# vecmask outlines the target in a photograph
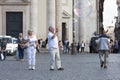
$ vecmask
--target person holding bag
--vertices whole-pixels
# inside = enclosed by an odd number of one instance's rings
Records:
[[[20,61],[23,61],[24,57],[24,46],[23,48],[24,45],[23,40],[24,42],[23,34],[21,33],[19,33],[19,36],[17,40],[18,46],[18,53]]]
[[[35,68],[36,63],[35,65],[36,62],[36,58],[35,60],[36,56],[36,49],[37,43],[37,39],[35,35],[33,35],[33,31],[32,30],[28,30],[28,35],[25,37],[26,43],[28,47],[27,46],[26,50],[28,57],[29,70],[34,70]]]

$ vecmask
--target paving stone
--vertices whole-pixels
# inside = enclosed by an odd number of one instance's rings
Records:
[[[88,54],[90,53],[80,54],[73,55],[67,54],[61,54],[61,56],[62,64],[65,70],[61,71],[58,71],[55,67],[55,71],[50,71],[49,68],[49,55],[47,52],[46,54],[42,53],[38,53],[36,57],[36,70],[28,70],[27,56],[25,53],[25,60],[22,62],[14,60],[16,59],[12,56],[7,56],[7,59],[4,61],[0,61],[0,80],[120,80],[120,54],[110,54],[108,60],[109,58],[108,67],[107,69],[100,68],[99,58],[98,54]]]

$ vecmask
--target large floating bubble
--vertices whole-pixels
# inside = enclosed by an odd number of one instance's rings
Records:
[[[79,17],[87,17],[91,14],[92,10],[92,5],[90,0],[79,0],[79,1],[75,3],[74,8],[74,13]]]

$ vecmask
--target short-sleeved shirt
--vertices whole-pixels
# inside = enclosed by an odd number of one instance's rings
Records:
[[[110,40],[107,36],[103,35],[101,35],[98,39],[99,46],[99,50],[109,50],[109,46]]]
[[[49,50],[51,48],[58,48],[58,39],[56,35],[55,38],[52,39],[52,37],[54,34],[50,32],[48,34],[48,46]]]
[[[27,40],[29,39],[29,43],[28,41],[29,45],[35,45],[36,40],[37,42],[37,38],[34,34],[32,38],[30,38],[27,36],[26,35],[24,39]]]

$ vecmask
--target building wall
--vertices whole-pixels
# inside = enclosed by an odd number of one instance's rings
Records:
[[[35,0],[28,0],[29,1],[34,2],[34,3],[32,3],[26,4],[27,0],[12,0],[4,0],[0,6],[0,18],[1,16],[0,20],[1,24],[0,25],[1,30],[0,33],[1,35],[5,35],[6,33],[6,17],[5,15],[6,11],[10,11],[17,12],[22,11],[23,13],[23,34],[25,35],[27,34],[27,30],[29,29],[33,29],[34,32],[40,40],[41,37],[44,41],[46,39],[48,31],[48,9],[51,9],[48,6],[47,2],[50,0],[39,0],[35,1],[35,2],[33,1]],[[56,6],[54,6],[56,11],[58,10],[56,9],[60,7],[62,8],[61,15],[59,13],[59,17],[57,13],[55,13],[56,15],[56,25],[59,22],[59,23],[60,24],[55,27],[59,26],[60,28],[61,30],[62,27],[62,22],[66,22],[68,27],[67,30],[67,36],[71,43],[72,41],[72,17],[71,19],[72,11],[72,1],[70,0],[64,0],[60,3],[62,3],[62,5],[57,4],[57,0],[55,0],[56,2]],[[66,11],[67,13],[69,18],[64,18],[62,17],[63,13],[63,11]],[[62,38],[62,32],[60,29],[60,33],[58,34],[59,38],[60,41]],[[57,21],[57,18],[60,18],[61,16],[61,21],[58,21],[59,19]],[[33,15],[35,14],[37,13],[37,15]],[[32,4],[32,8],[31,6]],[[35,11],[36,10],[38,11]]]
[[[0,5],[0,35],[2,35],[2,7]]]
[[[5,24],[5,17],[4,13],[7,11],[23,11],[24,16],[23,23],[24,21],[23,26],[23,31],[24,33],[22,34],[26,35],[27,34],[27,30],[30,29],[31,29],[31,14],[30,14],[32,11],[31,9],[34,9],[37,10],[37,16],[34,17],[35,21],[37,21],[37,27],[33,26],[32,24],[32,28],[34,29],[34,31],[39,39],[42,38],[44,40],[46,39],[48,31],[48,13],[49,15],[48,10],[49,8],[47,2],[51,0],[37,0],[38,3],[35,3],[34,6],[38,5],[37,6],[36,8],[31,8],[30,4],[26,5],[17,5],[19,4],[13,5],[8,5],[6,4],[5,6],[1,5],[0,8],[0,17],[4,17],[2,18],[0,18],[0,27],[1,29],[0,34],[4,34],[6,25]],[[91,36],[93,36],[93,33],[97,31],[97,19],[96,21],[97,16],[96,5],[97,4],[96,0],[91,0],[92,10],[90,15],[86,17],[77,17],[77,22],[75,24],[76,36],[75,34],[76,40],[76,42],[81,41],[85,41],[85,43],[89,43]],[[64,22],[68,25],[66,26],[67,32],[67,36],[66,36],[70,42],[71,44],[73,41],[73,34],[72,30],[73,26],[72,9],[73,5],[72,7],[72,2],[73,0],[62,0],[62,5],[58,5],[57,2],[56,2],[56,6],[53,7],[61,9],[58,7],[60,6],[62,8],[61,15],[59,14],[60,16],[60,17],[57,15],[58,13],[55,13],[57,18],[58,18],[62,17],[60,22],[62,23],[60,24],[59,22],[57,26],[61,27],[60,28],[60,33],[58,34],[59,38],[60,41],[62,38],[62,31],[61,24]],[[12,2],[12,3],[16,2],[20,3],[21,2],[22,4],[23,0],[6,0],[9,2],[13,1]],[[56,25],[58,21],[59,20],[61,19],[56,19]],[[78,1],[78,0],[74,0],[76,1]],[[32,17],[34,16],[33,14]],[[34,24],[36,25],[35,22]],[[56,0],[54,1],[58,1]],[[86,5],[85,3],[84,5]],[[81,1],[83,0],[80,0]],[[35,30],[34,28],[35,27]],[[87,47],[88,49],[88,46]],[[33,11],[34,12],[34,10]]]
[[[2,3],[0,3],[0,29],[1,27],[0,31],[1,29],[0,34],[2,35],[6,35],[6,12],[23,12],[23,34],[26,35],[27,30],[28,30],[30,25],[29,24],[30,20],[29,22],[30,19],[29,18],[30,14],[29,16],[29,5],[28,7],[29,3],[25,3],[22,1],[18,1],[17,3],[17,0],[12,1],[10,0],[6,0]]]

